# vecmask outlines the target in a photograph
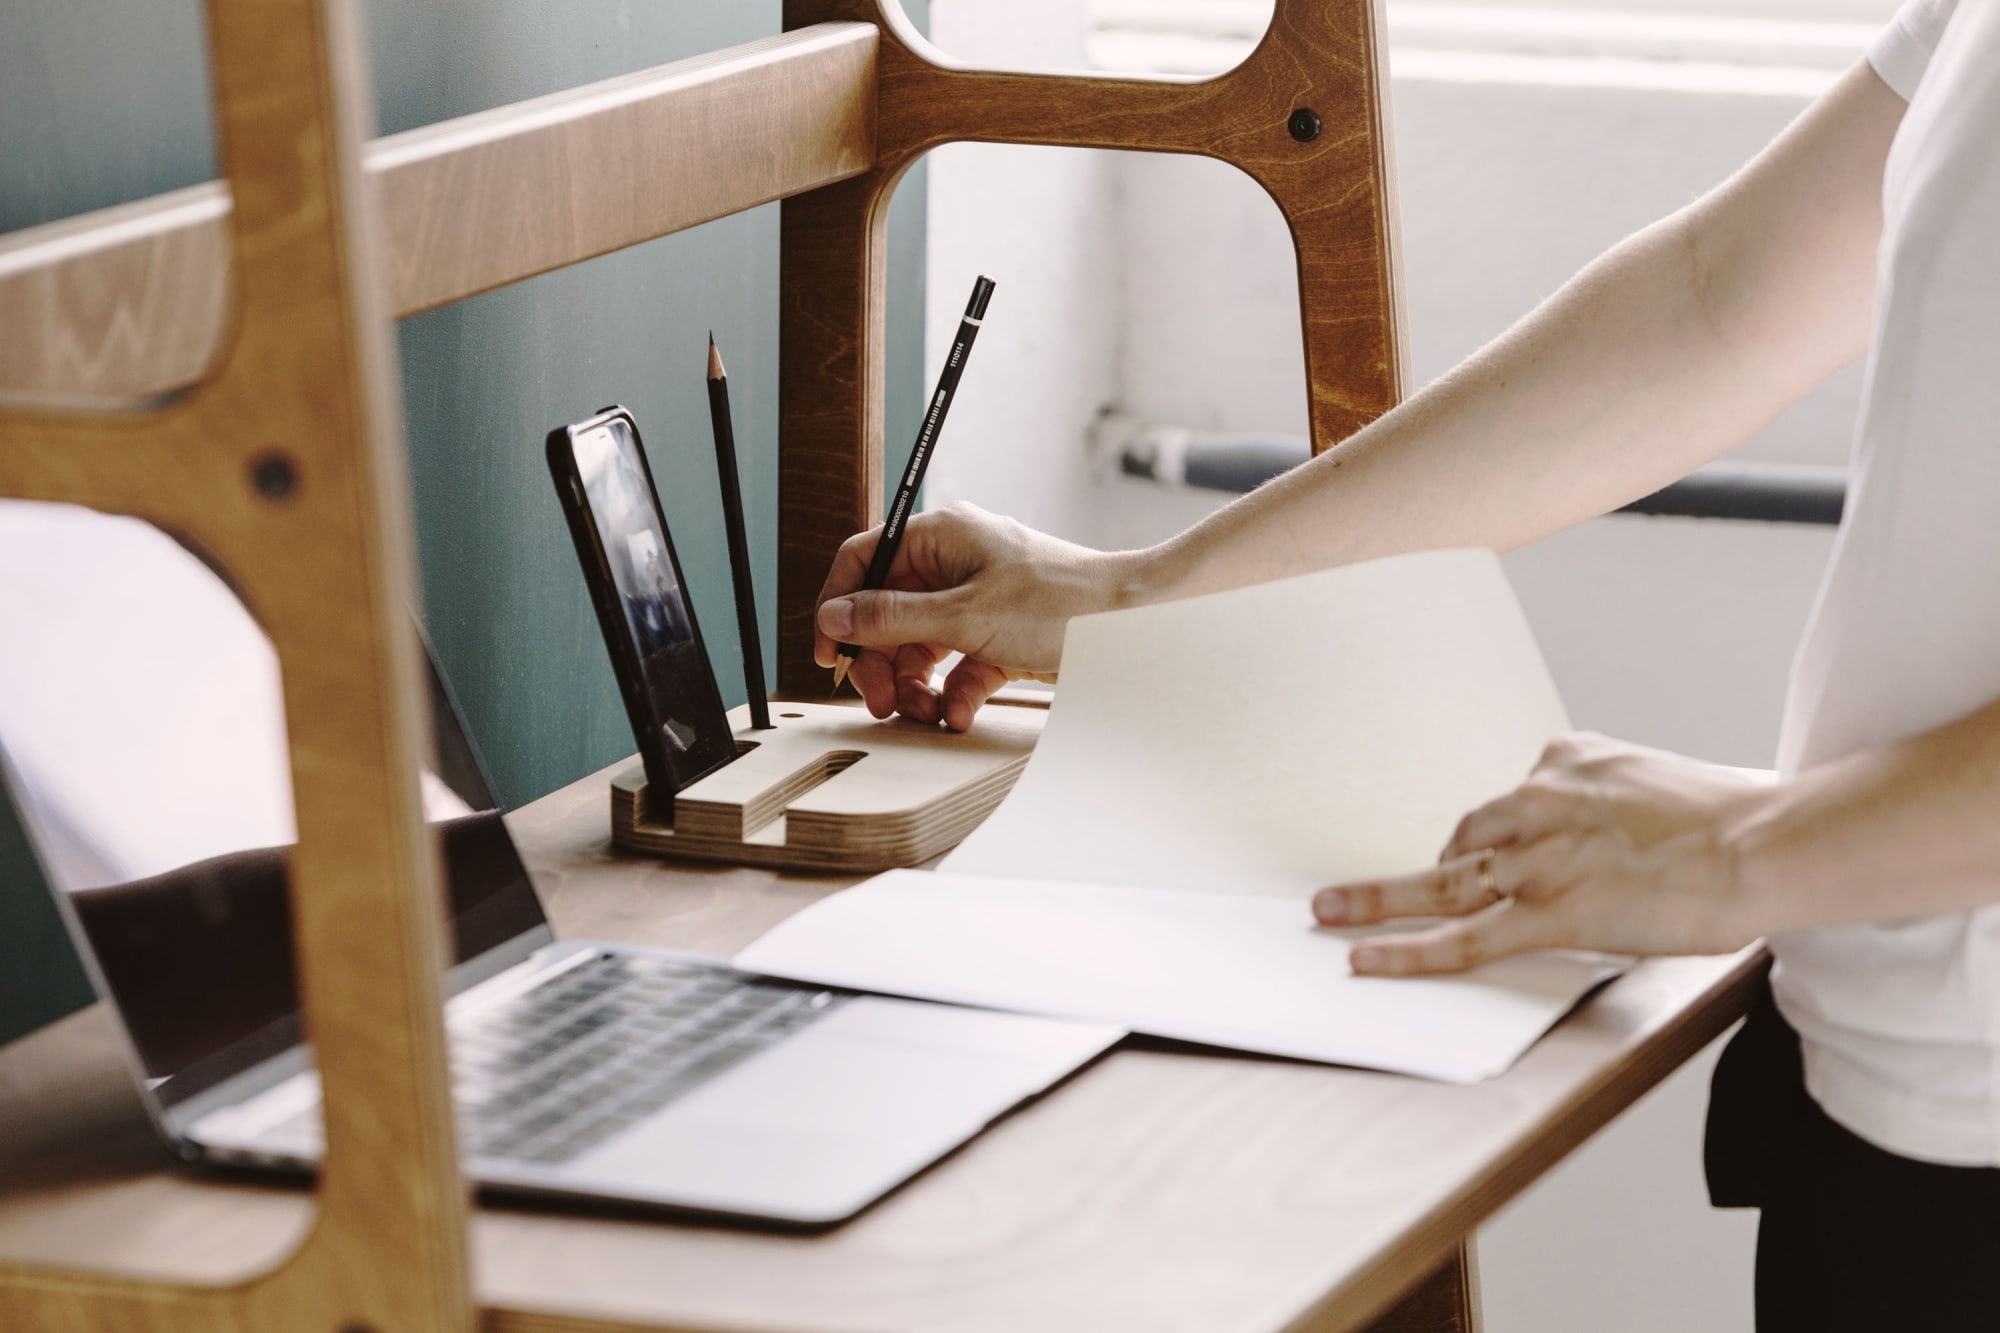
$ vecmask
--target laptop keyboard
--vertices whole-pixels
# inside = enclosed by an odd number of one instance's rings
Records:
[[[678,959],[605,954],[595,956],[506,1001],[452,1016],[447,1025],[457,1114],[465,1146],[476,1155],[554,1164],[567,1161],[830,1011],[847,998],[830,992],[748,980],[728,969]],[[319,1108],[315,1103],[276,1128],[318,1130]]]

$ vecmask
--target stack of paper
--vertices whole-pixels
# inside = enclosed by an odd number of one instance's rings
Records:
[[[1351,977],[1345,957],[1353,934],[1314,927],[1307,901],[1323,885],[1430,865],[1462,814],[1519,783],[1566,718],[1527,625],[1494,556],[1484,551],[1442,551],[1399,557],[1213,596],[1075,620],[1069,629],[1057,702],[1033,758],[1009,798],[933,875],[897,871],[801,911],[736,958],[740,968],[813,982],[1120,1023],[1144,1033],[1470,1082],[1502,1071],[1608,970],[1598,959],[1545,955],[1509,960],[1458,979],[1390,980]]]

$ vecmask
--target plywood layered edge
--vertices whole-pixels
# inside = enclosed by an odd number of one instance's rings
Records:
[[[1026,764],[1049,713],[1043,708],[997,706],[968,734],[901,720],[878,721],[856,703],[794,702],[774,704],[770,729],[753,729],[746,705],[731,711],[729,718],[741,758],[679,792],[664,812],[651,800],[642,764],[618,773],[609,784],[612,841],[620,847],[663,857],[824,873],[866,873],[919,865],[955,846],[1001,801]]]
[[[827,23],[375,140],[363,149],[364,190],[379,211],[388,301],[401,317],[859,174],[874,163],[877,29],[868,23]],[[0,399],[72,402],[148,399],[199,380],[220,342],[228,303],[230,188],[218,181],[0,236]]]

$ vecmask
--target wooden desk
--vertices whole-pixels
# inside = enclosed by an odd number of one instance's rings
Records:
[[[1755,949],[1732,957],[1646,961],[1590,999],[1504,1077],[1469,1089],[1351,1070],[1155,1049],[1121,1050],[842,1229],[810,1238],[503,1207],[480,1208],[472,1230],[477,1288],[490,1330],[617,1327],[622,1319],[705,1329],[870,1330],[1347,1330],[1361,1327],[1445,1262],[1474,1226],[1720,1032],[1739,1014],[1765,960]],[[311,1199],[298,1189],[176,1170],[141,1119],[100,1009],[91,1009],[0,1051],[0,1257],[202,1281],[239,1279],[279,1261],[310,1225]],[[843,881],[675,866],[612,855],[607,843],[606,769],[509,817],[561,933],[728,953]]]

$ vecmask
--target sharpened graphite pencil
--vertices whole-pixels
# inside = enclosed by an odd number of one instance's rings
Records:
[[[711,331],[709,339],[707,382],[726,534],[733,580],[747,699],[754,730],[771,727],[740,488],[726,373]]]
[[[861,586],[868,591],[882,588],[892,567],[970,351],[996,284],[983,274],[976,279],[968,305],[926,411],[905,472],[885,516],[883,530]],[[852,644],[838,644],[833,688],[837,693],[861,650]]]

